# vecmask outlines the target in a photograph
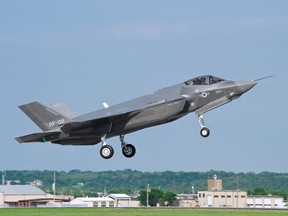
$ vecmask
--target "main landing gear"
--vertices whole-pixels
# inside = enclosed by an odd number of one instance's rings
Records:
[[[209,136],[210,134],[210,130],[206,127],[204,122],[204,118],[203,114],[199,114],[201,115],[198,115],[199,123],[201,127],[200,133],[202,137],[206,137],[205,138]]]
[[[102,158],[106,159],[110,159],[114,154],[114,148],[113,150],[112,146],[108,145],[105,141],[106,137],[106,135],[105,135],[101,137],[102,146],[100,150],[100,154],[102,157]]]
[[[120,135],[120,139],[121,143],[122,153],[125,157],[130,158],[134,156],[136,152],[136,148],[131,144],[127,144],[125,140],[124,139],[124,135]],[[100,155],[105,159],[110,159],[114,154],[114,149],[109,145],[105,142],[106,135],[105,135],[101,137],[102,146],[100,150]]]
[[[127,144],[125,140],[124,139],[124,135],[120,135],[120,139],[121,143],[122,153],[125,157],[129,158],[133,157],[136,153],[136,148],[131,144]]]

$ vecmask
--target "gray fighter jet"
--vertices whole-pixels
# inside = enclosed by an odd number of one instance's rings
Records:
[[[112,157],[114,153],[113,148],[106,143],[106,139],[116,136],[120,137],[122,152],[125,157],[130,158],[134,156],[136,152],[135,147],[124,140],[124,136],[129,133],[149,127],[174,121],[194,111],[198,117],[201,128],[200,134],[204,137],[208,137],[210,133],[209,129],[204,125],[204,113],[223,105],[236,99],[256,85],[258,80],[252,81],[229,81],[210,75],[193,78],[185,82],[161,89],[153,93],[136,98],[113,106],[103,103],[104,108],[84,115],[79,115],[63,103],[47,106],[43,105],[38,102],[32,102],[18,107],[44,132],[30,134],[16,138],[19,143],[34,142],[49,142],[64,145],[92,145],[102,142],[100,153],[103,158],[108,159]]]

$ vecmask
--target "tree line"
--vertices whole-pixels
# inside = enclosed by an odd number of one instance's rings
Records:
[[[117,193],[138,194],[140,190],[145,190],[148,183],[153,188],[171,192],[175,194],[180,193],[189,193],[207,189],[207,179],[212,178],[215,173],[218,178],[222,179],[224,190],[234,190],[238,189],[247,191],[252,194],[255,188],[262,188],[268,194],[277,192],[288,195],[288,186],[287,181],[288,177],[288,173],[281,173],[265,172],[255,173],[251,172],[245,173],[238,173],[212,170],[205,172],[175,172],[171,171],[155,172],[143,172],[135,170],[125,169],[127,170],[109,171],[101,171],[97,172],[76,170],[66,171],[56,171],[56,193],[60,194],[80,196],[96,196],[100,193],[106,191],[109,193]],[[54,171],[48,170],[41,171],[37,170],[28,171],[28,170],[19,171],[15,170],[8,170],[6,173],[6,181],[9,180],[13,184],[28,184],[36,180],[40,180],[44,183],[39,187],[50,194],[52,191],[52,184],[54,180]]]

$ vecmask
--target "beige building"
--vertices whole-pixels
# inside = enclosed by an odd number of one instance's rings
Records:
[[[38,188],[30,185],[3,185],[5,186],[0,186],[0,206],[7,206],[7,205],[11,207],[35,207],[38,205],[44,205],[54,200],[54,199],[53,195],[47,194],[45,192]]]
[[[199,191],[198,194],[198,205],[201,207],[214,207],[218,208],[219,207],[240,208],[246,208],[247,206],[247,193],[246,191],[234,190],[222,190],[222,179],[218,179],[216,175],[214,175],[213,179],[208,179],[208,190],[206,191]]]
[[[176,199],[173,201],[172,206],[187,207],[189,208],[194,207],[199,207],[197,198],[197,194],[177,194]]]
[[[140,202],[137,200],[133,200],[130,198],[132,197],[125,194],[109,194],[108,197],[112,198],[116,203],[116,207],[138,207],[140,206]]]
[[[222,191],[222,179],[215,178],[217,177],[215,175],[214,179],[208,179],[208,191]]]
[[[199,191],[198,194],[198,203],[200,207],[220,207],[239,208],[246,208],[247,206],[247,193],[248,192],[235,190],[236,191],[227,191],[223,190],[225,191]]]

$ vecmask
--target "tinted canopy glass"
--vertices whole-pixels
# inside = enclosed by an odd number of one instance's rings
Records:
[[[187,85],[210,85],[224,81],[224,79],[209,75],[205,75],[207,76],[203,76],[197,77],[193,79],[189,80],[184,83]]]

